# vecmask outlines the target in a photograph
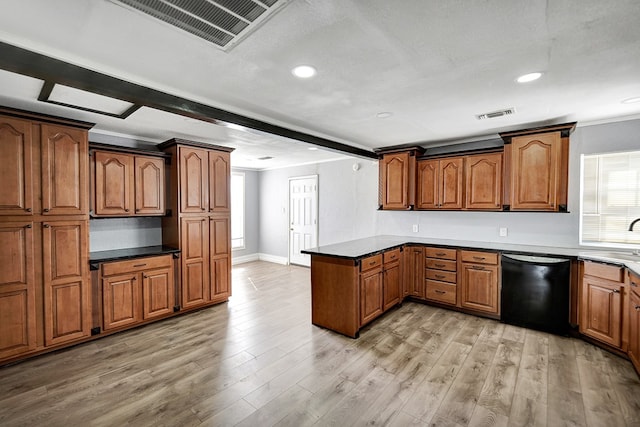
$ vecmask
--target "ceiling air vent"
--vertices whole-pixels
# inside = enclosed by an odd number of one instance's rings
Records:
[[[479,120],[501,117],[509,115],[515,114],[515,108],[510,108],[502,110],[481,114],[475,116]]]
[[[258,160],[269,160],[274,158],[271,156],[263,156],[265,157],[260,157],[256,159]]]
[[[223,50],[227,50],[236,45],[238,41],[253,31],[270,17],[290,0],[110,0],[114,3],[126,6],[137,11],[142,12],[204,39],[214,44]]]

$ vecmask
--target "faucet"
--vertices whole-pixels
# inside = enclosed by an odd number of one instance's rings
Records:
[[[628,230],[629,231],[633,231],[633,228],[636,223],[640,221],[640,218],[638,218],[634,220],[630,223]]]

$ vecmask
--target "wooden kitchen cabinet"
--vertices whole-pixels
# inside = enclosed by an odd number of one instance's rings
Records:
[[[625,303],[624,269],[618,266],[588,261],[584,261],[581,288],[580,315],[580,322],[579,329],[582,334],[596,339],[617,348],[625,350],[625,344],[623,340],[623,318]]]
[[[419,246],[407,246],[405,249],[405,260],[404,291],[403,293],[405,297],[410,296],[419,299],[424,299],[425,291],[425,285],[424,276],[425,272],[424,267],[424,255],[423,248]]]
[[[486,153],[488,154],[471,155],[465,157],[465,201],[464,208],[470,210],[502,210],[502,171],[503,167],[502,163],[503,153]]]
[[[461,307],[464,308],[489,314],[499,316],[500,311],[499,298],[500,293],[499,288],[500,279],[499,274],[498,257],[498,253],[462,250],[460,252],[461,278],[460,282],[461,288]]]
[[[46,215],[87,215],[89,210],[89,176],[87,131],[58,125],[42,124],[41,129],[42,183],[42,213]]]
[[[403,298],[402,293],[402,252],[400,248],[387,251],[383,254],[383,312],[400,303]]]
[[[360,327],[365,325],[383,313],[383,277],[382,270],[383,262],[382,255],[380,254],[363,259],[361,263],[360,284]]]
[[[535,211],[567,211],[568,173],[569,151],[569,135],[575,128],[575,122],[541,128],[501,133],[500,135],[505,142],[504,152],[505,158],[505,185],[503,194],[504,204],[508,205],[510,210]]]
[[[424,151],[421,147],[412,147],[399,151],[379,152],[379,201],[380,209],[387,210],[410,210],[414,208],[415,202],[416,168],[416,156]]]
[[[93,211],[95,217],[108,216],[149,216],[165,214],[165,171],[164,158],[156,156],[119,152],[116,147],[113,151],[94,150],[93,155],[93,166],[94,176],[92,188],[93,192]]]
[[[29,121],[0,116],[0,157],[3,161],[2,166],[2,184],[0,188],[0,215],[33,215],[33,187],[32,164],[32,146],[31,125]]]
[[[180,202],[179,207],[181,213],[203,213],[209,211],[209,161],[208,150],[200,148],[186,147],[180,146],[178,150],[179,151],[180,179]]]
[[[107,331],[133,326],[147,320],[173,314],[175,303],[175,283],[173,279],[173,264],[171,255],[160,255],[158,256],[137,258],[129,260],[103,263],[101,267],[103,315],[103,328]]]
[[[427,160],[421,160],[417,162],[417,196],[416,209],[461,209],[463,206],[463,189],[464,157],[452,157],[448,158]]]
[[[209,270],[210,266],[209,257],[209,219],[206,217],[188,217],[181,220],[181,237],[182,263],[181,306],[185,308],[197,307],[202,305],[209,301],[209,289],[210,283]]]
[[[34,271],[34,250],[33,221],[20,221],[18,222],[0,222],[0,275],[0,360],[9,357],[29,352],[36,348],[36,336],[38,328],[36,322],[36,293]]]
[[[225,212],[230,212],[230,180],[231,174],[230,157],[230,153],[226,152],[209,151],[209,211],[214,213]]]
[[[457,249],[430,247],[424,249],[425,255],[425,298],[428,300],[451,305],[456,305],[457,301]]]
[[[226,301],[231,294],[231,278],[230,235],[230,220],[229,215],[209,216],[209,230],[210,236],[209,240],[210,250],[210,280],[209,299],[214,302]]]
[[[630,271],[628,273],[630,290],[629,295],[629,303],[628,307],[629,317],[629,331],[628,348],[627,353],[636,371],[640,371],[640,286],[640,276],[637,275]]]

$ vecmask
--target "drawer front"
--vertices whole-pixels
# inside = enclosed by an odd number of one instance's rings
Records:
[[[449,284],[430,280],[426,280],[426,297],[427,299],[449,304],[456,305],[456,293],[457,289],[456,285]]]
[[[586,261],[584,263],[584,274],[600,278],[617,282],[624,282],[624,269],[623,267],[594,262]]]
[[[430,269],[426,269],[426,275],[427,279],[435,280],[444,282],[453,283],[455,284],[457,276],[456,272]]]
[[[437,248],[427,247],[425,251],[425,256],[429,258],[434,258],[452,260],[457,260],[457,249],[451,249]]]
[[[485,264],[498,265],[498,253],[486,252],[472,251],[462,250],[461,253],[461,258],[463,262]]]
[[[383,263],[383,258],[382,254],[372,256],[368,257],[361,260],[361,271],[367,271],[373,269],[377,267],[381,267]]]
[[[171,255],[162,255],[162,256],[139,258],[130,260],[109,262],[102,265],[102,276],[108,276],[126,273],[165,267],[171,267],[172,257]]]
[[[400,248],[388,251],[386,251],[383,255],[383,260],[385,264],[392,262],[395,262],[399,260],[401,255]]]
[[[426,267],[429,269],[434,269],[450,271],[456,271],[457,267],[456,261],[426,258]]]

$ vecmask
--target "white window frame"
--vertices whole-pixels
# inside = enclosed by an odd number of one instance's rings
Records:
[[[603,183],[605,175],[602,163],[603,159],[619,156],[640,156],[640,151],[604,153],[581,155],[580,168],[580,205],[579,244],[585,246],[604,247],[637,250],[640,246],[640,223],[635,226],[634,232],[629,232],[628,228],[631,222],[640,216],[640,167],[632,167],[621,170],[606,170],[609,174],[616,172],[636,171],[637,177],[635,181],[631,180],[624,181],[629,184],[628,188],[618,189],[619,192],[624,191],[633,193],[633,197],[628,198],[630,204],[626,206],[620,203],[625,197],[612,198],[615,204],[611,205],[606,204],[610,193]],[[590,180],[597,180],[597,184],[587,183],[585,167],[585,160],[591,158],[598,158],[598,163],[596,177]],[[608,217],[620,224],[615,230],[607,230],[602,221]],[[589,217],[597,218],[600,225],[596,227],[585,224],[585,220]],[[585,202],[591,197],[589,205],[596,205],[594,212],[585,212]],[[586,238],[586,234],[596,235],[600,237]],[[597,194],[594,196],[585,196],[585,193]]]
[[[231,243],[232,251],[241,250],[246,248],[245,244],[246,240],[245,232],[246,210],[246,201],[245,197],[246,187],[246,177],[244,172],[234,172],[231,173],[231,188],[232,186],[231,195]],[[233,212],[237,212],[237,209],[234,209],[234,198],[237,202],[237,194],[233,190],[233,176],[242,177],[242,190],[241,194],[242,212],[242,218],[241,225],[242,237],[234,237],[233,233],[234,229],[234,223],[237,228],[237,213],[235,216]],[[241,246],[234,246],[234,240],[238,240],[242,238]]]

